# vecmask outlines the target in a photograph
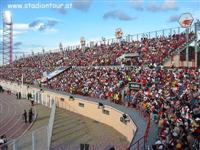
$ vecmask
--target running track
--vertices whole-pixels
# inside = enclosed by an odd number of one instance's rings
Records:
[[[0,93],[0,136],[4,134],[5,134],[8,139],[14,139],[18,137],[24,133],[29,127],[32,124],[26,123],[24,123],[22,116],[24,109],[25,109],[28,111],[30,108],[30,103],[26,100],[18,100],[17,101],[16,96],[7,94],[8,93]]]

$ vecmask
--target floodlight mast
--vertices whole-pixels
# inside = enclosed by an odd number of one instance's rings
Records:
[[[3,45],[2,43],[3,47],[3,65],[12,64],[13,60],[13,29],[12,16],[10,11],[4,11],[3,14]]]

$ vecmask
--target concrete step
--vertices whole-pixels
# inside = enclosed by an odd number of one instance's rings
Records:
[[[92,141],[92,138],[87,135],[87,131],[80,131],[82,132],[78,131],[80,132],[73,132],[72,134],[68,133],[70,134],[66,134],[67,138],[64,138],[64,136],[59,139],[56,139],[56,140],[52,142],[51,147],[52,148],[56,147],[60,145],[67,147],[76,147],[80,145],[80,143],[89,143],[87,142]]]
[[[79,141],[83,136],[87,134],[88,131],[83,129],[83,128],[79,126],[80,127],[77,127],[68,131],[58,134],[52,138],[52,148],[55,145],[63,145],[61,144],[68,145],[74,143],[72,142],[77,143],[79,143]]]
[[[58,126],[63,123],[67,123],[71,122],[72,123],[76,121],[80,121],[81,119],[77,117],[66,117],[66,116],[58,120],[54,120],[54,125],[55,127]]]
[[[69,146],[74,148],[78,146],[79,146],[80,143],[84,143],[92,140],[92,138],[88,135],[89,130],[85,122],[81,117],[80,115],[64,110],[65,109],[56,108],[55,120],[54,121],[53,131],[51,143],[51,149],[58,149]]]
[[[83,127],[84,122],[74,122],[69,124],[64,123],[66,124],[61,124],[62,126],[57,127],[59,128],[54,128],[53,132],[53,136],[55,133],[55,135],[63,132],[67,132],[71,130],[80,126]],[[73,125],[77,124],[76,125],[76,126]]]

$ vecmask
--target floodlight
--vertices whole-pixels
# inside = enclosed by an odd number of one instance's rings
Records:
[[[4,23],[9,25],[10,24],[12,23],[12,15],[10,11],[4,11],[3,16]]]

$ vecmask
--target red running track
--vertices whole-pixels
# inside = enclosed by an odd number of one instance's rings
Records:
[[[0,136],[4,134],[5,134],[8,139],[14,139],[18,137],[24,133],[29,127],[32,124],[28,123],[25,123],[22,116],[25,108],[28,111],[30,108],[31,107],[29,102],[26,100],[18,100],[17,101],[16,96],[7,94],[8,93],[0,93]]]

